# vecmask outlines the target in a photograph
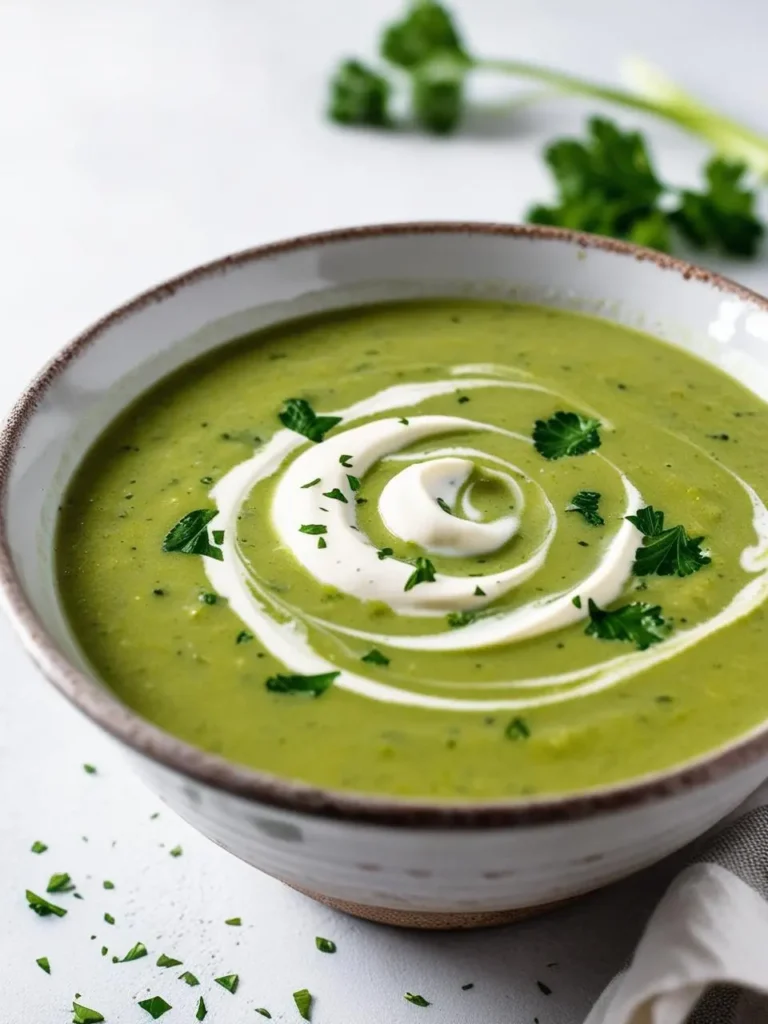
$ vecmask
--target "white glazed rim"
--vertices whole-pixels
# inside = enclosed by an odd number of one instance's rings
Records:
[[[630,243],[557,228],[477,222],[415,222],[351,228],[299,237],[246,250],[205,264],[148,290],[95,323],[58,352],[23,392],[0,431],[0,600],[29,655],[52,684],[97,725],[136,752],[200,783],[264,804],[331,818],[414,828],[496,828],[581,819],[612,811],[624,810],[713,783],[768,756],[768,720],[749,733],[689,762],[622,783],[577,793],[538,798],[480,802],[455,802],[385,797],[321,788],[231,763],[176,738],[142,718],[102,685],[75,666],[58,648],[25,593],[11,553],[6,513],[11,471],[27,425],[45,394],[58,375],[106,330],[153,303],[160,302],[203,279],[226,273],[228,269],[286,253],[347,242],[428,234],[502,236],[528,239],[534,242],[565,242],[583,249],[597,249],[620,258],[650,263],[687,281],[696,280],[768,312],[768,299],[730,280],[692,264]]]

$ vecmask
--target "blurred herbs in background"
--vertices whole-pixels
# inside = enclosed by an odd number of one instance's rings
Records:
[[[636,91],[604,86],[528,62],[477,58],[469,52],[448,10],[432,0],[415,0],[404,16],[381,29],[378,51],[384,66],[377,68],[356,59],[343,60],[331,79],[328,115],[339,124],[394,130],[415,127],[434,133],[446,135],[456,131],[467,108],[466,85],[470,73],[487,70],[535,81],[551,93],[591,98],[662,118],[708,142],[716,153],[704,166],[700,191],[678,189],[658,179],[644,136],[636,131],[623,131],[607,118],[591,118],[586,139],[557,139],[545,149],[544,157],[553,175],[557,193],[554,203],[533,205],[526,215],[530,222],[567,227],[628,240],[668,252],[679,235],[695,247],[736,256],[754,257],[765,231],[756,211],[755,179],[768,179],[768,139],[708,108],[678,88],[655,69],[637,60],[631,65]],[[393,113],[393,93],[406,88],[409,114],[399,120]]]

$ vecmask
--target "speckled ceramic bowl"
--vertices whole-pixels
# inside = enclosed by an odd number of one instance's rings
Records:
[[[84,452],[114,414],[155,381],[188,360],[249,331],[302,314],[377,301],[430,296],[468,296],[519,299],[586,311],[656,334],[703,356],[768,398],[768,301],[688,264],[624,244],[551,229],[472,224],[413,224],[341,231],[258,248],[202,267],[149,291],[103,319],[63,349],[20,398],[0,438],[0,595],[26,648],[51,682],[94,722],[121,743],[140,775],[180,814],[225,849],[292,886],[340,908],[379,921],[427,927],[465,927],[503,921],[594,889],[659,859],[699,835],[738,804],[768,773],[768,725],[691,763],[625,784],[560,798],[473,804],[415,802],[328,791],[246,769],[194,748],[142,720],[94,678],[69,631],[57,597],[53,553],[55,514],[64,488]]]

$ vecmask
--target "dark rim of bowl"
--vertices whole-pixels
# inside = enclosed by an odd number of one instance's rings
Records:
[[[249,249],[202,265],[148,290],[105,316],[60,350],[23,392],[0,431],[0,597],[31,658],[60,692],[96,724],[137,753],[200,784],[273,807],[347,821],[416,828],[500,828],[576,820],[607,812],[625,810],[721,780],[731,773],[751,765],[768,754],[768,721],[749,734],[696,760],[620,784],[562,796],[483,802],[449,802],[385,797],[328,789],[290,780],[226,761],[176,738],[140,717],[95,679],[80,671],[60,652],[26,596],[12,559],[7,529],[6,509],[10,472],[26,426],[41,399],[60,373],[106,330],[150,304],[159,302],[202,279],[226,273],[229,269],[293,251],[355,240],[419,234],[492,235],[567,243],[655,264],[688,280],[696,280],[751,303],[768,312],[768,299],[728,279],[673,257],[621,241],[550,227],[448,221],[384,224],[317,233]],[[191,791],[187,795],[194,801],[200,794]]]

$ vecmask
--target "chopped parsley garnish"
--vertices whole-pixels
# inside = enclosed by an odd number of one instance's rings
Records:
[[[409,421],[407,418],[403,417],[398,420],[399,424],[405,425],[409,425]]]
[[[436,501],[439,507],[445,512],[450,515],[453,515],[452,509],[448,504],[442,497],[437,497]]]
[[[39,896],[29,890],[25,890],[26,899],[31,909],[39,916],[43,917],[53,915],[61,918],[67,914],[67,910],[54,904]]]
[[[183,854],[183,849],[181,845],[177,845],[169,851],[169,855],[175,858],[177,858]]]
[[[156,966],[166,968],[177,966],[182,964],[182,961],[168,956],[164,954],[161,954],[156,962]]]
[[[172,527],[165,537],[162,546],[162,551],[207,556],[219,561],[223,560],[223,554],[220,549],[211,544],[208,535],[208,523],[218,515],[218,510],[207,509],[193,511],[188,513]]]
[[[84,771],[88,774],[96,774],[97,770],[95,766],[91,764],[83,764]]]
[[[582,609],[582,601],[581,596],[577,595],[572,598],[572,604],[578,609]]]
[[[332,954],[337,951],[337,945],[331,940],[318,936],[315,940],[316,948],[322,952]]]
[[[212,530],[212,537],[215,544],[221,545],[224,541],[225,531],[220,529],[218,530]]]
[[[352,463],[352,455],[342,454],[339,458],[340,465],[345,468],[349,468]]]
[[[106,1020],[100,1012],[84,1006],[74,1001],[72,1007],[73,1015],[72,1024],[98,1024]]]
[[[323,536],[318,537],[317,545],[318,549],[323,549],[327,547],[327,543]]]
[[[378,649],[374,648],[360,659],[361,661],[372,664],[382,666],[388,666],[391,660],[383,654]]]
[[[46,973],[50,975],[51,972],[49,960],[47,957],[44,956],[39,958],[35,961],[38,966]]]
[[[323,492],[323,496],[333,499],[337,500],[343,503],[348,503],[347,498],[339,488],[334,488],[328,492]]]
[[[261,1015],[266,1018],[271,1019],[272,1015],[266,1008],[261,1007],[255,1008],[255,1012]]]
[[[316,478],[308,482],[302,485],[301,484],[301,489],[307,489],[321,482],[321,478]]]
[[[44,853],[48,848],[46,844],[40,841],[35,841],[31,847],[31,852],[38,854]]]
[[[199,985],[199,980],[189,971],[185,971],[179,976],[179,980],[184,980],[186,984],[192,987]]]
[[[201,483],[207,486],[212,485],[214,481],[213,477],[209,476],[204,476],[199,479]]]
[[[173,1007],[160,996],[154,996],[145,1000],[139,1001],[138,1005],[143,1009],[151,1016],[153,1020],[157,1020],[169,1010]]]
[[[115,925],[115,919],[110,913],[104,913],[104,921],[111,925]]]
[[[625,517],[631,522],[644,534],[643,546],[636,550],[634,563],[632,569],[634,576],[644,576],[654,574],[662,576],[677,575],[681,577],[692,574],[711,562],[711,558],[701,552],[702,537],[690,538],[683,526],[680,525],[664,529],[664,513],[649,506],[638,510],[635,515]]]
[[[352,492],[356,492],[360,490],[361,484],[360,480],[355,476],[347,474],[347,480],[349,484],[350,488]]]
[[[515,717],[507,725],[505,731],[505,737],[512,740],[527,739],[531,736],[530,728],[524,719],[520,717]]]
[[[215,979],[216,983],[228,991],[233,994],[236,992],[239,982],[239,976],[236,974],[232,974],[224,976]]]
[[[106,890],[112,890],[116,888],[113,882],[109,880],[103,880],[103,888]]]
[[[385,547],[377,550],[377,556],[380,561],[388,557],[393,557],[394,553],[393,549],[389,547]]]
[[[50,878],[46,890],[49,893],[59,893],[71,891],[75,888],[68,873],[55,873]]]
[[[306,437],[313,442],[318,443],[323,441],[326,433],[342,421],[342,417],[322,415],[317,415],[307,401],[303,399],[292,398],[285,400],[283,409],[278,415],[280,422],[287,428]]]
[[[253,640],[254,638],[253,634],[243,629],[236,637],[236,644],[240,644],[248,642]]]
[[[485,590],[484,592],[478,584],[473,592],[473,596],[487,596]]]
[[[102,945],[101,950],[101,955],[105,957],[108,953],[108,947]]]
[[[583,417],[579,413],[559,411],[546,420],[537,420],[534,426],[533,436],[534,446],[543,457],[553,460],[568,456],[579,456],[599,447],[601,442],[598,430],[600,424],[598,420],[590,417]]]
[[[319,535],[327,533],[327,526],[323,524],[304,524],[299,527],[299,532],[310,535]]]
[[[408,992],[406,992],[404,996],[405,1000],[415,1005],[421,1007],[426,1007],[432,1004],[421,995]]]
[[[433,564],[428,558],[418,557],[412,563],[415,567],[414,571],[409,577],[404,586],[404,591],[409,591],[419,584],[433,582],[435,581],[435,569]]]
[[[203,1021],[207,1015],[207,1010],[206,1005],[202,996],[199,999],[196,1012],[196,1020]]]
[[[144,944],[141,941],[137,942],[119,962],[130,962],[145,957],[147,954],[147,950]]]
[[[200,602],[208,605],[212,605],[216,604],[218,599],[216,594],[212,592],[204,592],[199,595]]]
[[[225,924],[231,926],[241,926],[242,922],[241,917],[234,917],[229,919],[225,920]]]
[[[588,635],[607,640],[617,640],[634,643],[638,649],[642,650],[665,639],[670,629],[670,623],[662,616],[660,606],[652,606],[646,603],[634,602],[613,610],[600,609],[590,597],[588,604],[590,620],[585,632]]]
[[[293,998],[298,1011],[301,1017],[305,1020],[310,1021],[311,1015],[312,996],[308,989],[302,989],[293,993]]]
[[[463,611],[449,613],[446,618],[449,627],[453,629],[464,627],[474,622],[478,617],[478,612],[467,610]]]
[[[309,694],[315,697],[319,697],[329,688],[340,673],[339,670],[327,673],[307,676],[301,675],[277,675],[269,678],[265,685],[268,690],[275,693],[290,694]]]
[[[580,513],[588,524],[595,526],[604,525],[605,521],[603,517],[598,513],[598,507],[601,496],[600,492],[581,490],[571,500],[570,504],[566,507],[565,511],[576,511]]]

